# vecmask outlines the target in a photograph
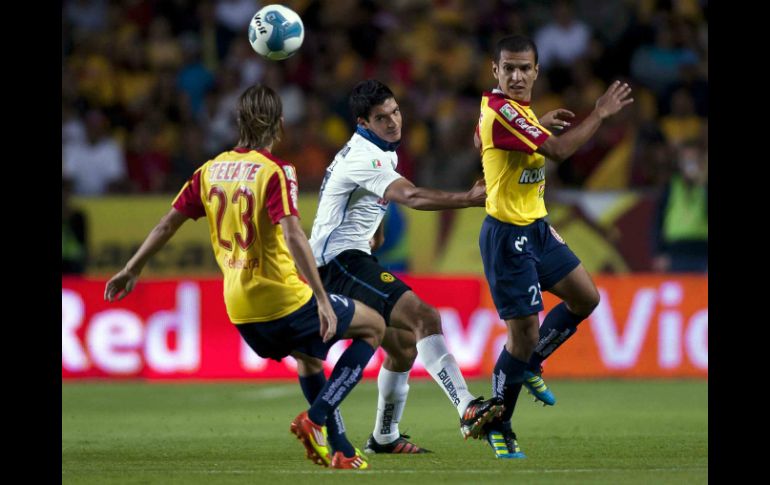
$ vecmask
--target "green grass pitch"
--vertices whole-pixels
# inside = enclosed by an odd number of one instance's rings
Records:
[[[435,453],[409,456],[373,456],[367,471],[330,470],[314,465],[304,458],[304,449],[288,430],[291,419],[307,406],[296,382],[222,383],[63,382],[62,387],[62,484],[306,484],[333,483],[430,484],[517,483],[654,484],[708,483],[708,381],[696,380],[626,381],[622,380],[573,381],[548,380],[558,400],[557,406],[544,408],[534,404],[524,391],[520,397],[513,423],[526,460],[497,460],[485,442],[461,439],[457,413],[433,380],[413,380],[400,431]],[[341,407],[349,437],[360,448],[372,429],[377,399],[376,381],[361,382]],[[469,381],[471,392],[489,396],[489,380]]]

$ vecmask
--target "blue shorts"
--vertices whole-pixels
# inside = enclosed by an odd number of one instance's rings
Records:
[[[360,250],[346,250],[337,255],[331,262],[318,268],[319,273],[326,291],[344,295],[355,299],[367,305],[382,315],[387,326],[389,325],[391,312],[402,295],[412,289],[407,285],[379,264],[377,258]]]
[[[354,301],[344,296],[329,294],[331,304],[337,317],[337,330],[335,335],[329,342],[324,343],[320,334],[320,325],[315,295],[303,306],[286,317],[266,322],[259,322],[240,324],[235,325],[246,342],[259,356],[279,361],[294,351],[298,351],[310,356],[325,360],[330,347],[343,337],[350,325],[355,311]]]
[[[488,215],[484,221],[480,232],[479,243],[485,273],[497,311],[501,319],[519,318],[534,314],[543,310],[541,290],[548,290],[579,265],[580,261],[551,226],[542,218],[524,227],[502,222]]]

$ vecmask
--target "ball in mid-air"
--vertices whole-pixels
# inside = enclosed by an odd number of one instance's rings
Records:
[[[259,54],[271,60],[283,60],[293,55],[300,47],[304,39],[304,25],[299,15],[291,9],[282,5],[274,4],[263,7],[255,14],[250,23],[248,31],[249,41],[253,49]]]

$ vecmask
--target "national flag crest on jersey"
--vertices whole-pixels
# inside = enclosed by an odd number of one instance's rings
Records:
[[[382,163],[381,161],[377,159],[373,159],[372,162],[372,167],[374,168],[378,168],[382,167]]]

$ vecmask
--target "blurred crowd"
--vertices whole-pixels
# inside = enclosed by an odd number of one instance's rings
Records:
[[[249,20],[263,4],[253,0],[67,0],[62,5],[62,173],[76,195],[175,192],[200,164],[237,141],[234,102],[245,87],[261,81],[278,90],[284,102],[285,133],[275,152],[298,167],[301,191],[317,191],[327,164],[352,133],[354,123],[347,110],[347,93],[361,79],[376,77],[393,88],[404,114],[404,137],[399,152],[401,173],[419,184],[450,189],[464,189],[482,171],[472,138],[481,92],[496,86],[491,74],[491,54],[495,41],[506,34],[521,33],[534,37],[540,52],[540,70],[532,105],[538,114],[563,106],[584,118],[610,81],[621,79],[632,83],[636,103],[601,127],[598,134],[566,163],[549,166],[548,185],[598,190],[665,186],[678,169],[677,149],[691,141],[707,159],[708,103],[708,0],[577,0],[573,1],[413,0],[299,0],[282,2],[300,13],[307,32],[300,52],[284,62],[266,61],[252,51],[246,37]]]

